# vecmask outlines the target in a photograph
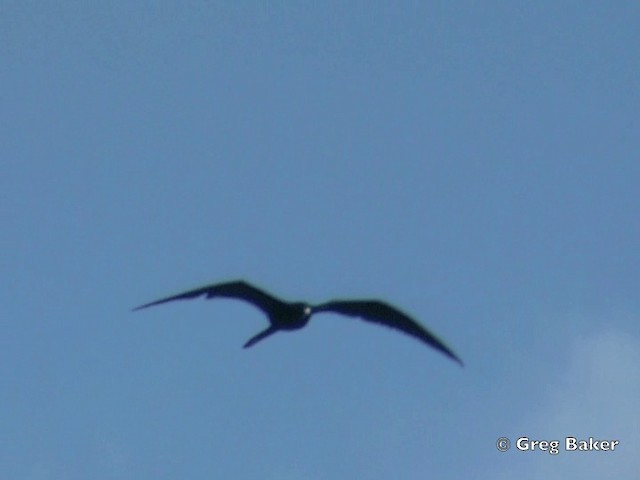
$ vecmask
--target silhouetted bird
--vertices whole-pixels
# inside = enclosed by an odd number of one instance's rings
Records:
[[[381,301],[375,300],[334,300],[314,306],[303,302],[285,302],[255,287],[244,281],[231,281],[231,282],[209,285],[155,301],[136,307],[133,311],[176,300],[191,299],[206,295],[206,298],[221,297],[242,299],[261,309],[268,317],[270,326],[251,338],[244,344],[244,348],[250,347],[259,341],[280,330],[296,330],[305,326],[313,314],[324,312],[332,312],[360,318],[399,330],[420,340],[443,353],[463,366],[457,355],[435,336],[407,315],[394,307]]]

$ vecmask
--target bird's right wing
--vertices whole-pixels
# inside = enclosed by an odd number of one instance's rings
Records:
[[[423,327],[413,319],[406,314],[395,307],[378,300],[335,300],[317,306],[313,308],[313,313],[326,312],[332,312],[354,317],[358,317],[364,320],[396,329],[414,337],[445,354],[447,356],[462,365],[464,364],[457,355],[439,339],[432,333]]]
[[[172,296],[160,299],[140,306],[133,309],[134,311],[176,300],[191,299],[206,295],[206,299],[217,297],[231,298],[244,300],[259,308],[268,315],[275,309],[284,303],[277,298],[255,287],[244,281],[241,280],[205,286],[191,290]]]

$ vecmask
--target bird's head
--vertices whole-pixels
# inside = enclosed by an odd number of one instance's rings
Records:
[[[307,318],[311,316],[312,312],[312,308],[309,304],[301,302],[299,302],[294,304],[298,312],[305,318]]]

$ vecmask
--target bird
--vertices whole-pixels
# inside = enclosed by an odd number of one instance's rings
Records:
[[[247,349],[276,332],[298,330],[306,326],[312,315],[319,313],[333,313],[360,318],[366,321],[396,329],[421,341],[445,355],[462,366],[464,365],[461,359],[437,337],[404,312],[386,302],[374,299],[356,300],[333,300],[315,305],[304,302],[290,302],[284,301],[243,280],[235,280],[226,282],[208,285],[157,300],[136,307],[131,311],[135,311],[177,300],[193,299],[204,296],[208,299],[219,297],[243,300],[253,305],[265,313],[269,321],[269,326],[252,337],[242,346]]]

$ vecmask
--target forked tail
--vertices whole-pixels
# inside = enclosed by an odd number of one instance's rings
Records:
[[[244,344],[243,348],[248,348],[252,346],[256,343],[278,331],[278,329],[273,327],[274,326],[269,326],[268,328],[260,332],[256,335],[252,337]]]

